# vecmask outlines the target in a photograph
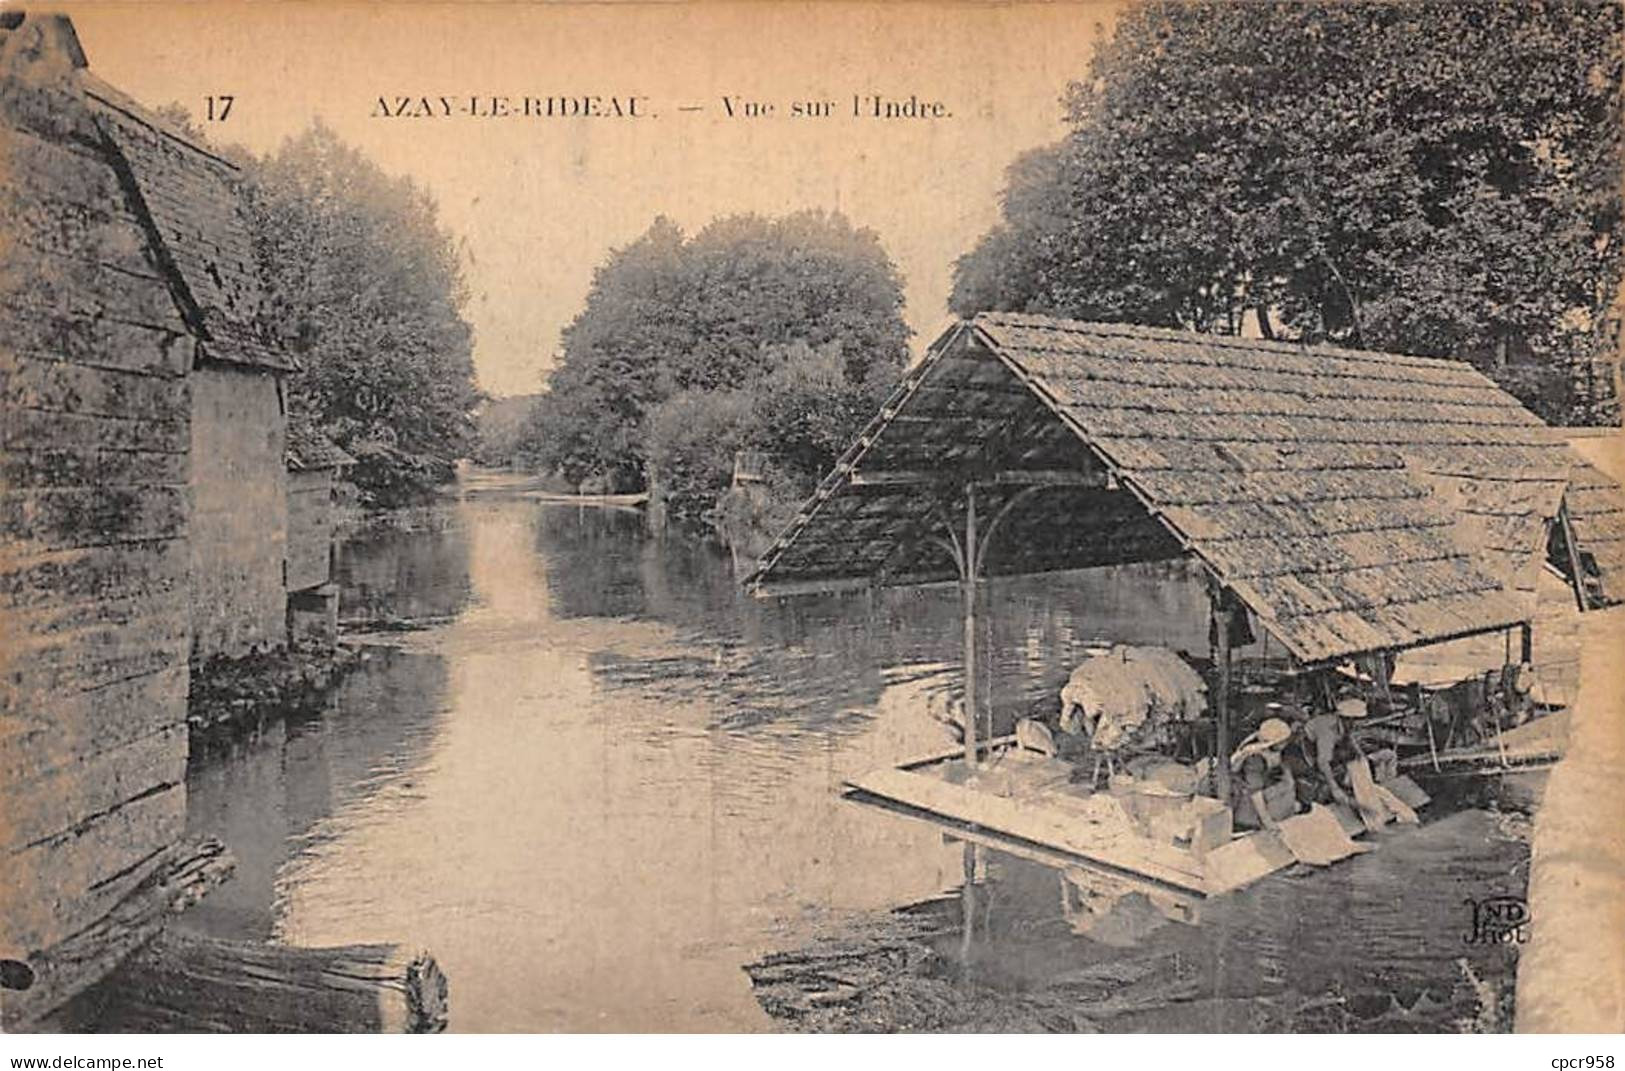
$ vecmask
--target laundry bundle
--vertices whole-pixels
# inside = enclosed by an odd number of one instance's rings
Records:
[[[1200,676],[1176,653],[1166,648],[1124,645],[1093,655],[1075,669],[1061,693],[1061,729],[1072,732],[1089,731],[1093,748],[1116,751],[1131,743],[1145,743],[1167,722],[1194,719],[1206,711],[1205,686]]]

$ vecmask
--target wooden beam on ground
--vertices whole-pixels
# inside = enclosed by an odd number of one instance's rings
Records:
[[[933,470],[855,470],[848,477],[852,487],[960,486],[968,482],[982,486],[1043,487],[1076,487],[1105,488],[1106,475],[1066,470],[1007,470],[969,475],[949,469]]]
[[[0,1024],[7,1033],[32,1029],[47,1015],[95,983],[160,931],[166,919],[200,900],[232,875],[236,860],[218,839],[207,838],[175,847],[169,860],[127,894],[102,918],[50,948],[18,960],[0,960]]]
[[[447,1027],[448,982],[432,956],[386,944],[306,948],[211,938],[170,929],[151,942],[77,1003],[90,1028],[106,1033],[439,1033]]]

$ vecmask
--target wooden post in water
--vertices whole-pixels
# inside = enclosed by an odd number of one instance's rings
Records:
[[[961,946],[962,964],[968,977],[974,937],[975,900],[975,878],[978,849],[974,842],[965,841],[963,845],[962,923]]]
[[[1231,686],[1231,660],[1230,639],[1232,610],[1222,588],[1216,584],[1211,588],[1211,594],[1215,627],[1216,693],[1213,703],[1216,723],[1215,762],[1215,782],[1219,797],[1228,806],[1231,798],[1230,767],[1229,702]]]
[[[974,485],[967,483],[965,489],[965,526],[961,568],[964,633],[964,733],[966,767],[973,770],[978,762],[979,701],[977,663],[977,574],[978,570],[977,523]]]

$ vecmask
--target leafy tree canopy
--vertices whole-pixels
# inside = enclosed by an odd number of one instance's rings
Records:
[[[1597,417],[1611,387],[1592,376],[1599,355],[1614,353],[1620,268],[1621,7],[1601,0],[1346,3],[1322,0],[1236,4],[1223,2],[1143,3],[1127,11],[1064,100],[1069,136],[1018,161],[1009,174],[1000,223],[957,263],[952,305],[961,315],[992,307],[1235,333],[1247,326],[1268,335],[1474,360],[1552,418]]]
[[[896,383],[896,366],[871,364],[861,379],[855,379],[838,343],[832,342],[816,349],[801,341],[768,348],[769,370],[739,389],[681,390],[655,407],[645,423],[644,446],[651,481],[660,488],[669,516],[680,521],[718,523],[730,487],[737,451],[753,451],[770,500],[763,524],[775,531],[808,495],[861,428],[872,418]]]
[[[266,325],[296,354],[304,369],[291,380],[290,402],[359,461],[351,476],[371,504],[389,506],[419,498],[450,477],[452,462],[471,447],[471,410],[479,400],[472,364],[472,330],[461,313],[467,298],[457,246],[439,224],[432,198],[408,178],[391,178],[321,123],[250,166],[250,190],[257,252],[267,285]]]

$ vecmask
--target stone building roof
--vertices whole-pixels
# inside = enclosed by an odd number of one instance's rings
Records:
[[[298,366],[288,353],[263,336],[256,323],[264,296],[255,260],[238,168],[86,70],[79,75],[87,99],[133,208],[143,222],[182,313],[198,336],[204,358],[276,371],[291,371]]]

